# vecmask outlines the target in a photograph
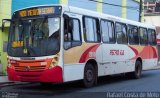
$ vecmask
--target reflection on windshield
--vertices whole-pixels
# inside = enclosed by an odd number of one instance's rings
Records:
[[[9,41],[8,50],[8,54],[11,56],[17,56],[19,57],[24,56],[22,57],[29,56],[43,56],[52,55],[58,52],[59,50],[60,45],[59,41],[60,20],[59,18],[58,18],[38,18],[40,19],[24,20],[18,20],[12,23],[11,22],[11,27]]]

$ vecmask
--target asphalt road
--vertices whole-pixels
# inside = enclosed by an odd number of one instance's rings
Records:
[[[48,87],[44,87],[37,83],[21,84],[17,85],[5,86],[0,88],[0,98],[135,98],[139,97],[144,98],[160,98],[160,70],[152,70],[150,71],[143,71],[143,73],[141,79],[129,79],[122,75],[118,75],[102,77],[99,78],[98,83],[99,84],[94,87],[90,88],[86,88],[82,87],[81,82],[81,81],[72,82],[59,84],[54,84]]]

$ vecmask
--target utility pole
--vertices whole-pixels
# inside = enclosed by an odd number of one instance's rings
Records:
[[[143,5],[144,7],[143,0],[140,0],[139,9],[139,22],[143,22],[143,17],[144,11],[143,13],[144,10]]]
[[[68,0],[60,0],[60,4],[68,5]]]
[[[103,10],[103,4],[99,2],[102,2],[104,0],[96,0],[98,1],[96,5],[97,12],[101,12],[102,14]]]
[[[126,5],[127,1],[126,0],[122,0],[122,18],[126,18],[127,17],[126,10]]]

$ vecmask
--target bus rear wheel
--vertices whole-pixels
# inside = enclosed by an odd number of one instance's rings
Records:
[[[97,77],[96,70],[92,64],[88,63],[85,67],[84,72],[84,77],[83,82],[84,86],[88,88],[88,87],[92,87],[95,83],[96,84],[97,79],[96,81]]]
[[[135,68],[135,70],[133,74],[133,78],[138,79],[141,77],[142,71],[142,65],[140,61],[136,61]]]
[[[127,73],[125,74],[130,80],[130,78],[133,79],[139,79],[141,77],[142,71],[142,65],[140,61],[136,61],[135,66],[135,70],[132,72]]]

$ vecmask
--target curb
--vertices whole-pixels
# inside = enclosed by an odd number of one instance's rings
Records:
[[[4,86],[14,85],[16,83],[14,82],[1,82],[0,85],[0,87],[6,87]]]
[[[160,65],[157,66],[151,69],[156,70],[160,69]]]
[[[0,76],[0,85],[7,84],[15,83],[13,81],[9,81],[7,76]]]
[[[19,85],[28,84],[28,82],[2,82],[4,83],[0,83],[0,87],[4,87],[9,86]]]
[[[9,86],[15,85],[24,84],[29,83],[27,82],[23,82],[13,81],[9,81],[7,76],[0,76],[0,87]]]
[[[0,85],[7,84],[16,83],[14,82],[1,82]]]

